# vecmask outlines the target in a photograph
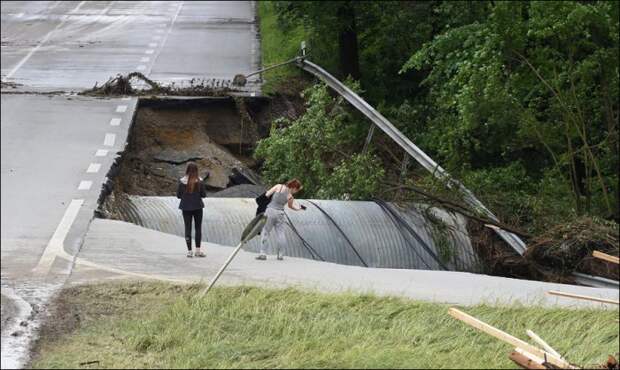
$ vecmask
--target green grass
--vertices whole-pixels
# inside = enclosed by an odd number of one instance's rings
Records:
[[[259,1],[258,8],[260,23],[261,49],[261,59],[263,67],[266,67],[289,60],[297,55],[300,48],[300,43],[305,37],[305,32],[303,26],[299,25],[285,31],[278,27],[278,22],[273,3],[273,1]],[[288,65],[268,71],[263,74],[264,81],[263,90],[265,94],[270,95],[282,90],[287,91],[287,84],[293,80],[302,76],[302,72],[296,66]]]
[[[42,337],[36,347],[37,356],[30,365],[35,368],[77,368],[80,362],[100,361],[89,366],[107,368],[359,368],[516,368],[507,357],[511,350],[510,346],[475,330],[449,316],[446,305],[423,303],[401,299],[349,294],[324,294],[287,289],[281,290],[245,287],[215,288],[205,299],[193,299],[200,288],[196,286],[177,286],[160,283],[134,283],[125,282],[67,289],[60,295],[72,312],[63,312],[60,317],[80,317],[79,326],[65,335],[45,335],[55,331],[44,327]],[[462,310],[525,340],[525,329],[532,329],[571,361],[580,365],[601,363],[618,350],[618,312],[614,310],[579,310],[476,306]],[[63,327],[62,320],[53,318],[47,326]]]

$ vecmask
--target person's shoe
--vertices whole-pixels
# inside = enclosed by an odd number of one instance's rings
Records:
[[[185,255],[189,258],[192,258],[193,256],[193,254],[191,250],[190,249],[187,253],[187,255]]]
[[[283,256],[278,255],[277,258],[277,260],[282,261],[284,259]]]
[[[266,255],[260,255],[255,258],[257,260],[267,260],[267,259]]]
[[[206,254],[201,251],[196,251],[194,254],[194,256],[199,257],[206,257]]]

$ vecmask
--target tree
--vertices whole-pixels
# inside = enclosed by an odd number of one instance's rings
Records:
[[[298,178],[304,183],[304,196],[330,199],[367,199],[377,193],[380,181],[384,174],[380,161],[373,152],[361,153],[364,132],[359,130],[360,126],[341,98],[334,98],[329,94],[325,85],[319,84],[307,89],[303,94],[307,99],[307,111],[298,119],[293,121],[282,119],[274,122],[269,136],[259,142],[255,152],[257,159],[263,160],[262,171],[263,177],[270,183],[278,183],[294,177]]]
[[[545,182],[544,174],[561,175],[571,190],[575,212],[618,217],[618,34],[618,2],[587,3],[563,1],[559,2],[498,2],[483,11],[486,16],[446,29],[413,55],[402,70],[433,68],[423,83],[429,87],[429,96],[434,112],[427,119],[428,132],[426,144],[443,160],[462,172],[505,167],[519,160],[533,178]],[[440,9],[449,14],[454,3],[448,3]]]

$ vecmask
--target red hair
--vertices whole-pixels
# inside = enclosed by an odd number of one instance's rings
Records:
[[[298,179],[294,178],[286,183],[286,185],[288,188],[292,188],[300,190],[302,189],[302,185],[300,181]]]

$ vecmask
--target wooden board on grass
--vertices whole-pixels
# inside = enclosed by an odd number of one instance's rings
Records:
[[[588,296],[581,295],[563,292],[557,291],[548,291],[548,294],[559,296],[576,299],[593,301],[598,302],[612,304],[619,305],[620,303],[618,300],[607,299],[603,298]]]
[[[571,369],[577,368],[566,361],[551,354],[522,340],[477,319],[455,308],[450,308],[448,312],[453,317],[464,322],[469,325],[509,344],[541,358],[545,358],[547,362],[560,368]]]

